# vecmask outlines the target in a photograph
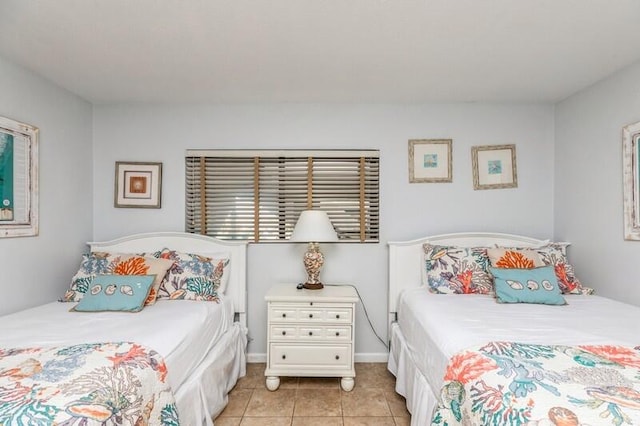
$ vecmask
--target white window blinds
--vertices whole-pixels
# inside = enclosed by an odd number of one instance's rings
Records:
[[[302,210],[311,208],[324,210],[328,213],[341,241],[377,242],[379,237],[379,150],[351,151],[297,151],[188,150],[186,154],[186,232],[205,234],[222,239],[240,239],[254,241],[283,241],[288,239]]]

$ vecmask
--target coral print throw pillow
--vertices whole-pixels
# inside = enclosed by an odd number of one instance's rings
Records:
[[[229,259],[225,258],[219,259],[198,254],[187,253],[166,249],[159,254],[160,258],[171,260],[172,266],[160,287],[157,298],[166,299],[176,299],[210,301],[218,301],[220,288],[224,280],[228,279],[229,273],[228,269]]]
[[[492,278],[487,270],[489,263],[486,247],[475,247],[469,248],[463,247],[430,245],[429,243],[423,245],[427,284],[430,291],[434,293],[449,294],[470,294],[474,293],[481,294],[488,294],[492,292]]]
[[[173,262],[170,260],[134,254],[98,252],[84,253],[79,269],[72,279],[70,287],[59,301],[66,302],[79,302],[87,292],[94,278],[99,275],[156,275],[145,301],[145,305],[151,305],[155,303],[158,291],[162,281]]]
[[[536,267],[544,266],[545,264],[540,257],[537,252],[531,249],[521,249],[499,248],[491,248],[486,250],[492,266],[498,268],[509,268],[530,269]]]

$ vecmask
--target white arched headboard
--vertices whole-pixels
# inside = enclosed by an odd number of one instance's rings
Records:
[[[423,281],[423,276],[426,272],[423,257],[423,244],[428,243],[442,245],[468,247],[491,247],[495,246],[516,247],[538,247],[548,244],[550,240],[541,240],[524,236],[500,233],[476,232],[469,232],[465,233],[457,233],[434,235],[406,241],[388,242],[389,250],[389,263],[388,267],[389,277],[389,292],[388,296],[389,322],[395,321],[396,317],[398,298],[401,292],[405,289],[421,286]]]
[[[180,232],[155,232],[135,234],[108,241],[87,243],[92,252],[98,251],[128,253],[152,252],[168,248],[173,250],[191,253],[214,254],[223,255],[229,259],[230,274],[225,296],[233,300],[234,310],[243,326],[247,328],[246,315],[247,286],[246,273],[246,254],[247,242],[225,241],[202,235]]]

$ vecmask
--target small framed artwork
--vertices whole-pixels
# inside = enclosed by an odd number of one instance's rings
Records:
[[[420,183],[424,182],[431,183],[452,182],[452,139],[421,139],[419,140],[409,140],[409,179],[410,183]]]
[[[640,169],[638,165],[640,158],[640,121],[623,127],[623,186],[624,234],[624,240],[640,240]]]
[[[517,188],[516,154],[515,145],[489,145],[487,146],[476,146],[472,147],[472,166],[474,186],[474,190],[492,189],[513,188]]]
[[[114,206],[120,208],[161,208],[161,193],[162,163],[154,162],[127,162],[117,161],[115,165],[115,189]]]

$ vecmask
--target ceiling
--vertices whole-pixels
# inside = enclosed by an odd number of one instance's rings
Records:
[[[313,102],[557,102],[640,59],[640,1],[633,0],[0,0],[0,56],[26,67],[95,104],[204,102],[211,103]]]

